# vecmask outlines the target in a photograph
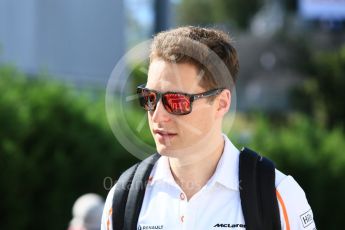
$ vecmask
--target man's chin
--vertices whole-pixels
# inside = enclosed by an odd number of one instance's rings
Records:
[[[163,156],[174,157],[179,155],[182,151],[178,149],[174,146],[170,146],[164,145],[158,144],[160,145],[156,145],[157,152],[161,155]]]
[[[172,154],[171,148],[170,150],[169,147],[163,146],[157,146],[157,148],[156,148],[158,153],[163,156],[168,156]]]

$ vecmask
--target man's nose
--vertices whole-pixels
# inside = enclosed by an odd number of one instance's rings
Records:
[[[171,119],[170,115],[166,110],[163,105],[162,100],[159,100],[154,111],[151,112],[151,115],[152,121],[156,123],[165,122],[169,121]]]

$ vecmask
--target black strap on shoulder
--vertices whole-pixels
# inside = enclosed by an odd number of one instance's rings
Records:
[[[125,171],[120,177],[116,184],[116,185],[113,198],[112,209],[112,217],[113,229],[116,230],[121,230],[123,229],[124,219],[124,212],[127,201],[128,194],[134,174],[139,164],[140,163],[137,163],[130,168]]]
[[[113,230],[137,230],[137,224],[143,200],[148,179],[150,175],[152,169],[157,160],[159,159],[160,155],[156,153],[143,161],[133,166],[127,170],[122,174],[117,182],[114,193],[112,209],[112,216]]]
[[[239,168],[240,190],[241,203],[247,230],[281,230],[280,221],[279,209],[276,196],[275,179],[275,167],[273,162],[266,158],[259,155],[253,151],[247,148],[242,148],[240,156]]]

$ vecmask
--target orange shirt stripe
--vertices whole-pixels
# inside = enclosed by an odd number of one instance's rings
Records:
[[[279,202],[281,205],[282,209],[285,222],[286,226],[286,230],[290,230],[290,227],[289,220],[285,204],[279,192],[277,191],[279,190],[276,190],[276,194]]]
[[[110,219],[112,215],[112,209],[111,207],[108,214],[107,225],[107,230],[111,229],[110,228]]]

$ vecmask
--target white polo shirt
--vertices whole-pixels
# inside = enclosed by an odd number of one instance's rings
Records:
[[[145,230],[155,229],[172,230],[189,230],[196,229],[200,230],[219,229],[235,229],[241,230],[245,229],[245,223],[241,205],[238,174],[239,168],[239,156],[240,152],[231,142],[227,136],[223,135],[225,142],[224,150],[214,174],[203,188],[194,195],[187,201],[186,196],[174,179],[170,170],[168,158],[164,156],[160,157],[153,168],[145,194],[141,210],[138,221],[138,229]],[[304,191],[291,176],[286,176],[276,169],[276,183],[277,196],[280,212],[282,230],[316,230],[312,211],[307,201]],[[112,230],[112,201],[116,184],[110,191],[106,200],[105,207],[103,213],[101,230]]]

